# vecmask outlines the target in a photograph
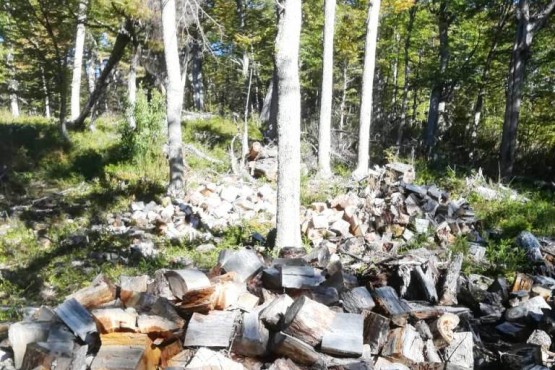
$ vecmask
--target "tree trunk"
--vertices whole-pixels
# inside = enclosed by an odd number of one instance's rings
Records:
[[[340,129],[339,136],[339,142],[341,143],[343,142],[344,132],[343,132],[345,125],[345,117],[346,99],[349,80],[348,79],[348,63],[346,60],[343,65],[343,82],[341,99],[340,106],[340,114],[339,131]]]
[[[324,178],[329,178],[332,174],[330,161],[331,139],[331,124],[332,108],[333,86],[333,45],[336,1],[334,0],[325,0],[324,44],[323,68],[319,127],[318,158],[319,174]]]
[[[133,26],[133,22],[127,18],[123,29],[118,34],[109,58],[99,77],[96,82],[94,90],[88,100],[80,114],[72,123],[76,127],[82,128],[86,117],[90,114],[92,109],[101,96],[107,84],[108,77],[123,56],[126,47],[130,40],[130,36]]]
[[[141,54],[141,47],[139,43],[135,43],[133,50],[133,54],[131,60],[128,76],[128,98],[127,117],[127,121],[130,128],[135,129],[136,127],[135,113],[136,93],[137,88],[136,83],[136,70],[139,63],[140,58]]]
[[[265,97],[260,115],[260,120],[262,124],[262,133],[266,142],[271,142],[277,140],[277,122],[278,100],[277,77],[275,67],[272,78],[270,81],[268,89]]]
[[[446,79],[446,74],[450,57],[449,46],[449,40],[448,31],[451,20],[447,12],[447,1],[443,0],[440,5],[437,16],[438,18],[439,38],[440,42],[439,51],[439,69],[438,74],[430,95],[430,99],[427,123],[425,135],[425,145],[428,156],[430,155],[436,143],[436,136],[440,115],[445,106],[440,104],[444,101],[444,94]]]
[[[18,83],[16,78],[15,73],[13,50],[11,48],[7,55],[7,65],[9,72],[8,93],[9,91],[10,107],[12,117],[16,118],[20,115],[18,99]]]
[[[359,131],[358,156],[357,167],[353,174],[354,178],[358,178],[366,175],[369,167],[370,131],[371,126],[373,82],[375,67],[375,56],[379,18],[380,0],[373,0],[369,2],[366,35],[363,73]]]
[[[41,79],[44,97],[44,112],[47,119],[51,118],[50,104],[49,93],[47,82],[46,80],[44,68],[41,65],[40,69],[41,73]]]
[[[202,51],[198,41],[194,41],[192,48],[192,76],[193,94],[193,98],[194,108],[198,111],[204,111],[204,89],[202,73]]]
[[[402,97],[401,108],[401,114],[399,126],[397,136],[396,144],[399,151],[402,144],[403,136],[403,131],[407,124],[407,115],[408,93],[409,89],[410,61],[409,52],[411,43],[412,31],[416,17],[417,7],[416,1],[409,11],[409,22],[407,26],[407,32],[405,40],[404,49],[404,80]]]
[[[181,74],[178,48],[176,22],[176,9],[175,0],[160,0],[160,4],[162,9],[162,23],[164,47],[164,51],[167,75],[167,89],[166,93],[167,113],[168,137],[168,154],[170,169],[170,181],[168,189],[168,193],[178,197],[183,195],[184,191],[184,165],[182,145],[181,119],[181,115],[183,100],[183,86],[181,82]]]
[[[278,133],[278,166],[277,223],[276,246],[279,250],[284,247],[301,247],[300,220],[300,112],[300,88],[298,64],[302,10],[300,0],[283,0],[278,5],[279,18],[277,34],[275,44],[275,62],[277,79],[278,97],[277,129]]]
[[[77,24],[73,65],[73,73],[71,87],[71,120],[74,120],[78,118],[80,111],[80,92],[81,80],[82,64],[85,36],[85,23],[87,15],[88,0],[81,0],[78,5]]]

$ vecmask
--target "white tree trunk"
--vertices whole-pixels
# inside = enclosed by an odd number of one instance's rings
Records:
[[[41,66],[40,68],[42,85],[44,97],[44,109],[45,117],[49,119],[51,116],[50,106],[49,93],[47,82],[46,80],[44,68]]]
[[[128,75],[128,96],[127,119],[128,125],[133,129],[137,128],[136,127],[135,113],[136,93],[137,89],[136,84],[136,71],[139,61],[141,53],[141,46],[137,43],[134,47]]]
[[[300,0],[282,0],[278,5],[279,16],[278,29],[275,45],[275,60],[277,76],[278,100],[277,124],[278,128],[278,172],[276,248],[280,249],[284,247],[301,247],[300,220],[300,126],[300,89],[298,65],[302,9]]]
[[[88,0],[81,0],[79,3],[77,19],[77,26],[75,42],[75,48],[73,64],[73,73],[71,87],[71,120],[77,119],[80,113],[80,92],[81,78],[83,54],[85,38],[85,24],[88,4]]]
[[[13,49],[10,48],[6,58],[9,75],[8,89],[10,102],[10,108],[12,117],[17,118],[20,114],[19,110],[18,97],[17,93],[18,91],[18,83],[15,75],[14,58],[13,53]]]
[[[368,12],[365,47],[362,88],[360,112],[358,155],[357,167],[352,176],[358,178],[365,176],[368,172],[369,166],[369,147],[372,110],[372,103],[373,85],[375,66],[375,57],[379,17],[380,4],[380,0],[371,0],[369,5]]]
[[[168,137],[168,153],[170,169],[170,181],[168,189],[168,193],[176,196],[181,196],[184,192],[184,165],[182,145],[181,120],[181,114],[183,99],[183,86],[181,82],[181,74],[178,50],[176,23],[176,9],[175,0],[160,0],[162,11],[162,22],[164,49],[167,75],[166,95],[167,111]]]
[[[331,123],[332,107],[333,85],[333,43],[334,33],[335,11],[336,4],[335,0],[325,0],[324,46],[323,69],[321,99],[319,129],[318,154],[318,158],[319,174],[324,178],[328,178],[332,175],[330,161],[331,137]]]

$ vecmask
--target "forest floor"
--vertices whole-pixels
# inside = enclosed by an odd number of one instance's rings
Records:
[[[17,319],[23,307],[59,303],[66,295],[88,284],[101,272],[113,279],[121,275],[152,274],[159,268],[177,268],[184,259],[204,267],[213,265],[219,249],[236,247],[247,244],[253,233],[267,234],[272,225],[252,219],[219,231],[215,252],[204,254],[195,249],[203,242],[186,240],[171,242],[161,237],[156,242],[162,252],[154,258],[132,258],[114,261],[98,256],[107,251],[125,254],[131,242],[129,235],[106,233],[96,227],[115,215],[128,210],[133,202],[162,202],[167,175],[165,159],[159,156],[139,161],[127,158],[121,154],[120,133],[117,117],[101,117],[96,124],[96,130],[72,133],[73,144],[69,146],[60,139],[56,125],[42,118],[30,117],[13,120],[0,116],[0,167],[0,198],[0,322]],[[465,195],[480,219],[484,230],[497,230],[499,238],[487,247],[487,256],[498,268],[479,273],[510,275],[527,268],[511,242],[521,230],[527,230],[539,236],[555,237],[555,196],[552,191],[539,190],[524,184],[512,184],[529,202],[509,199],[487,200],[470,190],[465,179],[469,174],[452,167],[432,169],[422,163],[416,163],[417,183],[433,183],[455,195]],[[192,154],[187,157],[187,182],[190,187],[208,179],[217,182],[231,171],[228,153],[230,143],[238,128],[232,121],[216,118],[211,120],[187,122],[184,126],[183,140],[223,163],[215,164]],[[308,205],[315,201],[324,201],[344,191],[349,176],[345,168],[336,168],[337,177],[330,183],[317,182],[309,168],[303,176],[302,204]],[[275,188],[275,184],[259,178],[258,185],[266,183]],[[465,240],[458,240],[459,249],[464,250]],[[255,134],[251,140],[260,139]]]

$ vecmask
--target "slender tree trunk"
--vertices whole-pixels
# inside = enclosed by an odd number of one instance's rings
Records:
[[[395,38],[397,50],[394,61],[393,66],[393,79],[392,84],[393,88],[392,97],[392,102],[390,111],[388,115],[388,120],[389,125],[393,125],[397,119],[397,103],[398,87],[399,65],[399,61],[400,47],[399,45],[400,41],[400,37],[399,33],[395,32]]]
[[[260,115],[260,120],[262,124],[262,134],[266,142],[277,141],[277,123],[278,101],[277,75],[274,67],[273,77],[271,78]]]
[[[90,114],[92,109],[102,95],[102,94],[106,87],[109,76],[112,71],[119,62],[123,55],[127,45],[131,40],[130,35],[133,27],[133,23],[130,19],[126,20],[124,28],[118,33],[112,50],[109,58],[107,62],[95,84],[95,88],[77,119],[73,120],[72,124],[76,127],[82,128],[86,117]]]
[[[10,48],[7,55],[7,65],[9,73],[8,90],[10,102],[10,108],[12,117],[16,118],[20,115],[18,99],[18,83],[16,77],[14,62],[13,49]]]
[[[406,35],[403,53],[404,53],[404,79],[401,106],[401,114],[396,143],[399,151],[402,144],[404,127],[407,125],[407,112],[409,84],[410,66],[410,61],[409,52],[411,44],[412,31],[416,17],[417,9],[417,3],[416,1],[409,11],[409,21],[407,27]]]
[[[375,56],[379,18],[380,0],[371,0],[369,4],[368,12],[365,47],[362,87],[359,130],[358,157],[357,167],[353,174],[356,179],[364,176],[368,173],[369,165],[370,134],[373,102],[372,97],[375,66]]]
[[[40,69],[41,73],[41,79],[44,97],[44,109],[45,117],[49,119],[51,118],[50,103],[49,95],[49,91],[46,79],[44,68],[41,65]]]
[[[73,65],[73,74],[71,86],[71,120],[75,120],[79,116],[80,110],[80,94],[81,78],[83,54],[85,38],[85,23],[87,15],[88,0],[81,0],[78,7],[77,24]]]
[[[507,84],[506,103],[503,128],[502,138],[500,150],[500,159],[501,175],[504,179],[511,177],[513,173],[517,142],[517,132],[519,121],[520,108],[525,75],[526,65],[530,57],[532,43],[536,33],[544,27],[548,19],[555,10],[555,0],[553,0],[540,11],[533,15],[530,14],[529,4],[529,0],[519,0],[516,10],[517,20],[517,29],[511,59]]]
[[[198,42],[194,40],[192,50],[192,76],[193,94],[193,98],[194,108],[199,111],[204,111],[204,89],[202,73],[202,51]]]
[[[332,174],[330,161],[331,139],[331,124],[332,108],[333,86],[333,44],[334,34],[335,12],[336,3],[335,0],[325,0],[324,46],[321,99],[319,127],[318,156],[319,174],[324,178],[329,178]]]
[[[447,1],[443,0],[440,5],[438,12],[438,22],[440,46],[439,47],[439,67],[438,74],[430,95],[430,99],[427,123],[425,135],[425,145],[428,156],[430,156],[436,142],[436,136],[440,115],[446,106],[440,103],[444,102],[444,97],[447,70],[450,57],[449,46],[449,40],[448,31],[451,20],[447,12]]]
[[[302,11],[300,0],[282,0],[278,5],[279,18],[277,34],[275,44],[275,61],[278,91],[278,111],[277,115],[278,131],[278,164],[277,223],[276,248],[280,249],[284,247],[301,247],[300,218],[300,124],[301,102],[298,63],[299,65],[299,51]]]
[[[136,72],[139,62],[141,54],[141,46],[137,41],[134,46],[129,70],[127,84],[128,82],[128,96],[127,119],[128,124],[132,129],[136,129],[135,111],[136,95],[137,88],[136,83]]]
[[[339,136],[339,140],[340,144],[343,141],[344,133],[343,133],[345,125],[345,115],[346,101],[348,85],[349,82],[348,77],[348,62],[345,61],[343,65],[343,82],[341,99],[340,106],[340,114],[339,127],[340,131]]]
[[[164,51],[167,75],[167,89],[166,93],[167,113],[168,137],[168,154],[170,169],[170,181],[168,189],[168,193],[178,197],[182,196],[185,190],[184,177],[185,172],[182,145],[181,115],[183,100],[183,86],[181,82],[181,77],[180,62],[178,48],[176,22],[176,9],[175,0],[160,0],[162,11],[162,24],[164,47]]]

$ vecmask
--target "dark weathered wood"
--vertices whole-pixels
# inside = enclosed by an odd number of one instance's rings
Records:
[[[367,311],[363,311],[364,321],[364,343],[370,345],[370,349],[372,354],[378,354],[381,350],[387,339],[388,333],[389,333],[390,321],[388,318],[373,312]]]
[[[423,349],[424,351],[424,344],[417,331],[410,325],[408,324],[403,327],[395,329],[390,332],[387,340],[382,350],[381,356],[401,362],[409,367],[413,364],[424,362]]]
[[[473,347],[474,347],[473,336],[471,332],[461,332],[453,334],[453,339],[449,346],[444,349],[444,356],[447,362],[451,364],[460,366],[465,367],[470,369],[474,368],[474,364]]]
[[[329,331],[325,333],[322,339],[321,348],[322,352],[337,356],[350,357],[358,357],[362,355],[363,349],[363,338],[364,320],[362,315],[351,313],[336,313],[334,320]]]
[[[131,309],[125,310],[118,308],[108,308],[104,309],[96,309],[91,312],[101,332],[105,334],[117,331],[137,331],[137,314],[135,310]]]
[[[194,313],[188,324],[184,342],[185,347],[198,347],[202,346],[211,347],[220,347],[227,348],[235,331],[235,322],[239,313],[232,311],[211,311],[207,316],[199,313]]]
[[[281,267],[281,286],[284,288],[295,288],[293,289],[307,288],[317,286],[325,280],[325,279],[320,270],[314,268],[309,266],[301,266],[285,265]]]
[[[274,289],[276,290],[281,288],[281,271],[276,268],[267,268],[263,270],[262,275],[262,279],[264,287],[268,289]]]
[[[109,279],[102,275],[98,275],[94,280],[92,284],[88,287],[81,289],[67,297],[66,300],[74,299],[86,308],[90,308],[99,306],[103,304],[114,300],[116,296],[116,287]]]
[[[530,316],[537,315],[535,316],[541,317],[543,314],[542,309],[551,310],[551,306],[546,302],[544,298],[540,296],[536,296],[526,301],[522,302],[518,305],[514,307],[510,308],[505,311],[505,318],[509,321],[513,321],[522,320]]]
[[[352,289],[358,286],[358,279],[353,275],[349,274],[339,268],[338,270],[332,273],[330,277],[321,284],[323,286],[334,287],[340,293],[346,290]],[[328,266],[328,272],[331,270]]]
[[[259,319],[258,314],[254,312],[249,313],[244,313],[241,325],[241,328],[233,343],[233,351],[238,354],[246,356],[253,356],[253,357],[266,355],[269,337],[269,332]]]
[[[360,313],[366,310],[371,311],[375,305],[375,303],[370,293],[366,287],[358,287],[341,293],[341,298],[343,302],[343,306],[346,311],[352,313]]]
[[[9,328],[8,336],[14,355],[14,363],[16,368],[19,369],[23,361],[27,345],[30,343],[42,341],[46,341],[50,328],[52,324],[49,322],[24,322],[13,323]]]
[[[235,272],[239,281],[244,282],[246,281],[262,270],[264,266],[255,251],[247,249],[241,249],[224,258],[221,264],[221,268],[226,272]]]
[[[383,313],[384,312],[391,319],[394,324],[402,326],[406,323],[406,320],[411,310],[409,305],[404,301],[399,299],[398,295],[392,287],[386,286],[375,289],[372,293],[372,295],[377,305]]]
[[[430,272],[430,267],[425,273],[421,266],[417,266],[413,269],[416,279],[419,283],[420,287],[424,294],[425,299],[429,302],[433,304],[438,301],[438,297],[433,278]]]
[[[60,319],[83,341],[87,342],[87,336],[91,333],[97,332],[97,327],[90,313],[74,298],[70,298],[58,306],[55,310],[55,312]]]
[[[274,330],[278,329],[280,321],[284,317],[287,310],[294,302],[292,298],[288,295],[284,294],[275,299],[265,308],[261,311],[260,315],[260,319],[267,325]]]
[[[337,291],[334,287],[316,286],[309,289],[302,289],[301,294],[315,301],[323,304],[327,306],[334,305],[339,302],[339,295]]]
[[[453,341],[454,335],[454,330],[458,325],[460,320],[458,316],[454,314],[450,313],[446,313],[441,316],[435,320],[431,322],[430,327],[431,333],[432,331],[434,345],[438,348],[443,348],[449,345]]]
[[[298,364],[303,365],[313,366],[316,368],[324,368],[324,362],[323,358],[319,353],[315,351],[313,347],[302,341],[287,334],[282,332],[279,332],[275,334],[270,347],[275,354],[287,357],[291,359]]]
[[[31,343],[27,345],[25,355],[22,362],[21,370],[46,369],[51,369],[53,368],[63,370],[70,370],[71,361],[71,357],[67,356],[56,355],[47,343],[41,342],[37,343]]]
[[[166,272],[165,276],[168,282],[170,288],[175,297],[181,300],[187,292],[202,290],[211,286],[210,282],[207,276],[201,271],[194,269],[183,269],[181,270],[171,270]]]
[[[293,336],[313,346],[318,345],[321,341],[324,334],[330,329],[336,314],[326,306],[312,300],[303,296],[301,296],[294,301],[294,303],[287,309],[284,320],[286,328],[284,332]]]
[[[460,274],[463,258],[462,252],[455,255],[449,264],[446,276],[441,289],[441,293],[439,303],[441,305],[453,305],[457,304],[458,283],[458,279]]]

